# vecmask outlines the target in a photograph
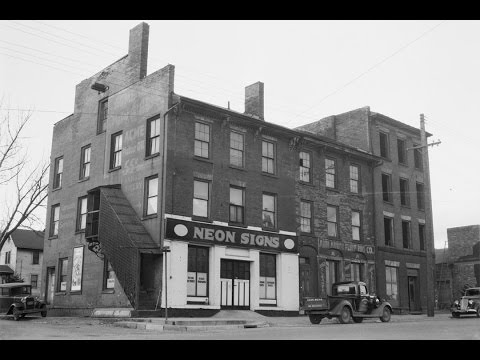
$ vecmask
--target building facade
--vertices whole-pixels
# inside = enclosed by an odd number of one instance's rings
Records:
[[[410,312],[425,311],[427,302],[427,275],[425,229],[426,221],[431,221],[431,217],[425,213],[425,193],[430,187],[423,167],[421,150],[414,147],[421,145],[421,134],[420,130],[378,113],[371,112],[369,106],[352,111],[328,117],[298,128],[326,136],[380,157],[382,161],[373,168],[374,218],[374,228],[377,293],[392,303],[395,312]]]
[[[44,233],[31,230],[22,229],[18,229],[13,232],[9,238],[4,244],[0,252],[0,264],[3,265],[0,270],[3,274],[0,280],[1,284],[7,282],[12,275],[18,275],[24,282],[32,285],[32,295],[40,295],[42,285],[42,281],[41,277],[42,273]]]

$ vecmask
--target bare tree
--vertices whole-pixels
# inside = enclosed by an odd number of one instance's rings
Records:
[[[32,229],[34,226],[44,228],[44,221],[38,216],[38,212],[44,207],[48,193],[48,176],[49,162],[43,161],[32,165],[23,137],[27,123],[32,116],[32,111],[18,112],[16,120],[12,119],[11,112],[3,107],[0,101],[0,193],[4,193],[5,199],[0,199],[0,250],[5,242],[14,231],[21,226]]]

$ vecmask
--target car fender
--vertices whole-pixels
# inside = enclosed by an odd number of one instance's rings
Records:
[[[341,312],[344,306],[347,306],[353,314],[353,309],[351,303],[347,300],[342,300],[332,309],[329,312],[330,314],[335,316],[340,315]]]
[[[9,308],[6,314],[9,315],[13,313],[13,309],[15,308],[19,310],[23,310],[23,306],[19,304],[12,304]]]
[[[393,313],[393,309],[390,303],[386,302],[382,302],[378,307],[373,310],[372,310],[371,314],[376,314],[377,312],[380,316],[383,312],[383,310],[386,306],[389,309],[390,313]]]

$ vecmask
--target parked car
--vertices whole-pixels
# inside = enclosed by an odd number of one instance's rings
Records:
[[[303,309],[309,317],[311,323],[315,324],[319,324],[323,318],[327,317],[329,319],[335,317],[343,324],[349,323],[352,318],[355,323],[361,323],[364,318],[378,318],[383,322],[389,322],[391,318],[392,310],[391,304],[377,296],[368,294],[367,287],[364,282],[356,281],[350,281],[346,282],[340,282],[332,284],[332,295],[327,295],[327,297],[314,298],[308,297],[304,299],[304,304]]]
[[[6,312],[7,315],[12,315],[17,322],[21,318],[25,317],[26,314],[40,313],[42,317],[46,317],[47,313],[47,308],[45,303],[37,297],[32,296],[31,291],[31,285],[29,284],[19,282],[0,284],[0,312]]]
[[[477,317],[480,317],[480,287],[470,288],[466,289],[464,295],[459,299],[455,300],[451,307],[451,312],[453,317],[459,317],[462,315],[470,315],[476,314]]]

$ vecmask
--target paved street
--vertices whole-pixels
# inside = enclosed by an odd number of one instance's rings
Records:
[[[368,340],[376,339],[381,340],[401,339],[406,340],[466,340],[480,340],[480,319],[473,317],[454,319],[448,314],[436,314],[434,318],[429,318],[425,315],[393,315],[391,323],[383,323],[375,319],[369,319],[360,324],[340,325],[335,319],[324,320],[318,325],[311,325],[307,317],[266,318],[270,327],[260,328],[238,329],[214,329],[206,331],[181,332],[175,331],[158,331],[131,329],[112,326],[113,320],[107,319],[52,317],[43,318],[31,316],[17,322],[12,319],[5,317],[0,317],[0,340],[24,339],[89,340],[195,340],[334,340],[342,339],[355,340],[361,339]]]

